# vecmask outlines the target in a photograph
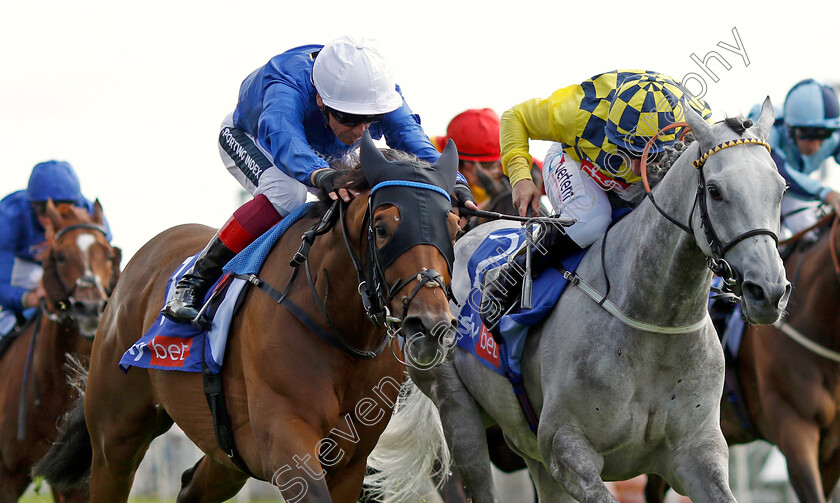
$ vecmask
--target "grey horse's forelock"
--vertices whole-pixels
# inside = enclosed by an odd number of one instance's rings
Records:
[[[648,177],[651,189],[662,179],[670,168],[695,139],[692,133],[688,132],[683,140],[675,142],[673,146],[664,148],[665,156],[658,164],[648,166]],[[742,114],[734,117],[726,117],[721,121],[739,136],[743,136],[746,131],[755,124],[751,119],[745,119]],[[645,189],[642,183],[634,183],[626,190],[618,193],[619,197],[624,200],[629,202],[634,206],[638,205],[644,198],[646,194]]]
[[[655,187],[657,183],[661,180],[678,159],[695,139],[693,134],[689,132],[682,141],[677,141],[671,146],[664,147],[664,156],[657,164],[648,165],[648,179],[651,188]],[[629,202],[633,206],[640,204],[646,195],[644,185],[640,182],[629,185],[631,186],[627,189],[616,193],[622,199]]]

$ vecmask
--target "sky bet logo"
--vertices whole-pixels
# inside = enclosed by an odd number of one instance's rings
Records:
[[[134,361],[139,361],[143,358],[145,351],[149,350],[150,354],[149,364],[162,367],[182,367],[185,361],[189,356],[193,338],[170,337],[158,335],[152,338],[148,343],[141,342],[134,345],[129,349],[130,354],[135,355]]]

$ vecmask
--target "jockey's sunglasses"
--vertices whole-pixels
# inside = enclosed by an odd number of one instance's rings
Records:
[[[794,127],[793,132],[796,138],[803,140],[827,140],[835,131],[834,129],[815,127]]]
[[[326,111],[330,114],[342,125],[351,127],[360,125],[361,124],[368,124],[381,121],[385,114],[360,115],[347,113],[339,111],[325,105]]]

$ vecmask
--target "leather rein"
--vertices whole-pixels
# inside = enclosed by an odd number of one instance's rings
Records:
[[[372,198],[369,198],[362,227],[367,233],[367,242],[364,265],[351,243],[345,217],[349,204],[340,199],[336,200],[313,227],[304,233],[300,247],[290,262],[294,270],[282,293],[255,275],[232,274],[231,276],[246,280],[283,306],[311,331],[324,341],[356,359],[373,359],[380,355],[388,344],[396,339],[401,331],[402,320],[406,317],[410,304],[423,287],[441,287],[449,300],[455,299],[440,273],[424,268],[416,274],[405,279],[399,278],[392,284],[388,283],[380,263],[374,239],[374,230],[371,224],[373,215]],[[347,342],[333,322],[326,310],[329,293],[329,278],[324,270],[325,289],[323,300],[318,294],[310,268],[308,255],[315,239],[331,230],[339,220],[345,245],[355,270],[358,283],[357,290],[361,298],[366,317],[377,328],[386,327],[386,333],[373,350],[359,349]],[[305,271],[310,290],[326,327],[315,320],[289,298],[289,294],[301,268]],[[402,316],[394,316],[387,305],[400,290],[415,280],[417,284],[409,295],[402,296]],[[392,345],[391,350],[400,362],[406,364],[397,355]]]
[[[768,235],[778,244],[779,240],[777,234],[769,229],[752,229],[741,233],[725,244],[720,240],[709,215],[705,194],[707,189],[703,168],[709,157],[727,148],[743,145],[755,144],[763,146],[770,152],[771,148],[767,142],[756,138],[741,138],[724,142],[709,149],[693,162],[698,174],[698,188],[695,194],[695,200],[688,221],[688,225],[683,224],[666,213],[656,202],[649,184],[647,176],[647,156],[655,139],[668,130],[684,126],[683,138],[690,128],[686,122],[678,122],[665,127],[650,139],[642,153],[641,168],[641,174],[647,196],[660,214],[675,225],[689,234],[694,235],[694,231],[691,225],[695,209],[699,207],[701,223],[711,254],[707,256],[707,265],[712,272],[723,279],[725,289],[740,297],[740,275],[725,259],[725,254],[736,245],[747,238],[759,235]]]

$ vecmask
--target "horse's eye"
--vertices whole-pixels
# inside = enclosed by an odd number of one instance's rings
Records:
[[[713,200],[719,200],[723,199],[723,197],[720,191],[716,186],[712,185],[710,185],[707,190],[709,194]]]
[[[376,237],[380,239],[384,239],[388,237],[388,232],[384,225],[376,225],[374,228],[375,233]]]
[[[55,258],[56,262],[61,263],[66,261],[66,256],[60,251],[59,251],[55,253]]]

